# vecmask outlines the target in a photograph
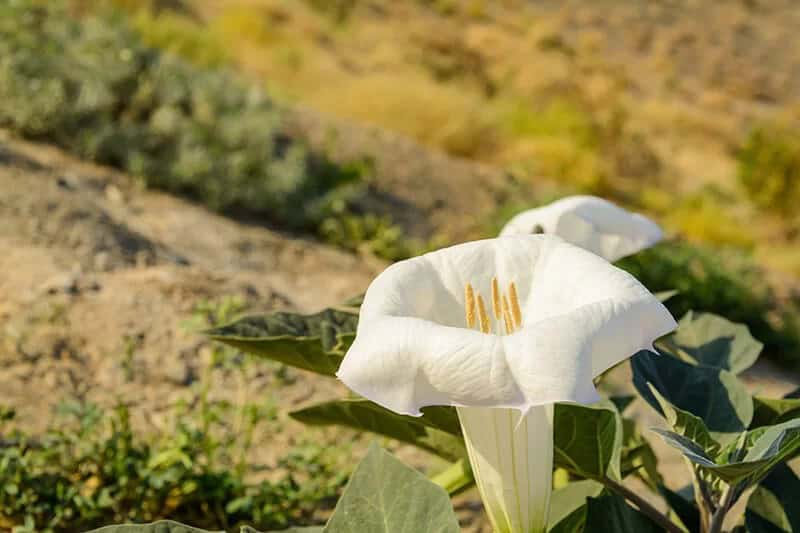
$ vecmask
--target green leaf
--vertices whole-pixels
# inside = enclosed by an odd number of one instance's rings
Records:
[[[616,479],[620,478],[620,458],[622,438],[621,419],[610,402],[605,406],[586,406],[574,404],[557,403],[554,412],[554,461],[555,465],[566,469],[572,473],[588,479],[600,480],[607,475]]]
[[[726,464],[707,469],[729,483],[745,482],[749,485],[755,485],[767,476],[771,469],[783,462],[790,460],[800,452],[800,419],[795,419],[788,422],[773,426],[759,428],[748,433],[747,440],[753,444],[747,447],[747,452],[741,461]]]
[[[741,460],[720,464],[707,455],[701,447],[687,438],[670,431],[653,429],[664,438],[665,442],[678,449],[691,461],[700,466],[706,471],[731,484],[743,483],[746,487],[757,484],[769,474],[770,470],[781,463],[789,460],[800,452],[800,418],[783,424],[756,429],[742,436],[746,452]],[[729,446],[719,457],[730,456],[732,451],[739,447],[738,444]]]
[[[765,426],[779,424],[800,417],[800,399],[794,398],[773,399],[769,398],[756,397],[753,397],[754,407],[754,413],[751,425],[751,429]]]
[[[636,421],[623,418],[623,439],[621,455],[621,474],[623,479],[629,475],[635,475],[651,488],[655,490],[662,481],[661,476],[657,469],[658,459],[649,443],[643,436]]]
[[[360,308],[363,302],[365,294],[361,294],[356,296],[352,297],[347,300],[342,304],[343,306],[358,309]]]
[[[87,533],[225,533],[220,531],[212,532],[182,524],[169,520],[163,520],[147,524],[134,524],[112,525],[103,527]]]
[[[800,387],[799,387],[784,395],[785,400],[786,399],[796,399],[800,398]]]
[[[277,530],[279,531],[265,532],[266,533],[323,533],[323,526],[310,526],[308,527],[291,527],[287,529]],[[240,528],[240,533],[262,533],[249,526],[244,526]]]
[[[325,375],[334,376],[347,348],[352,342],[358,319],[358,315],[350,311],[338,309],[326,309],[318,313],[307,315],[279,312],[266,315],[245,317],[230,324],[212,329],[206,332],[212,338],[246,352],[277,361],[284,364]]]
[[[610,397],[610,401],[614,404],[619,413],[621,414],[632,404],[636,397],[633,395],[622,395],[618,396],[614,396]]]
[[[209,531],[193,527],[169,520],[163,520],[147,524],[135,524],[113,525],[103,527],[87,533],[225,533],[222,531]],[[286,529],[280,530],[280,533],[323,533],[323,526],[311,526],[309,527],[293,527]],[[242,526],[239,533],[260,533],[259,531],[249,526]]]
[[[668,401],[651,385],[650,390],[658,403],[667,422],[673,431],[683,436],[688,438],[697,444],[709,455],[713,457],[720,451],[720,444],[712,438],[703,420],[696,416],[688,412],[674,406]]]
[[[700,513],[694,502],[689,500],[679,493],[673,491],[662,485],[657,487],[669,506],[675,513],[689,533],[700,533],[701,521]]]
[[[459,533],[459,526],[447,493],[420,473],[404,464],[374,444],[365,458],[355,470],[333,514],[324,529],[324,533]]]
[[[658,526],[649,518],[631,506],[621,497],[615,494],[609,494],[594,498],[589,498],[587,502],[585,532],[641,533],[663,533],[663,529]]]
[[[666,302],[681,292],[677,290],[667,290],[663,291],[655,292],[654,295],[661,303]]]
[[[709,313],[696,313],[690,310],[680,321],[676,332],[659,342],[659,346],[681,358],[688,356],[693,363],[724,369],[737,374],[754,365],[764,346],[752,336],[746,325],[734,323],[720,316]]]
[[[731,373],[721,369],[704,366],[695,366],[667,355],[655,355],[649,352],[640,352],[631,359],[634,385],[643,398],[657,411],[662,412],[661,407],[650,389],[649,383],[672,405],[702,419],[714,439],[723,444],[736,440],[737,435],[748,427],[753,417],[753,402],[743,383]]]
[[[652,430],[661,436],[665,443],[678,450],[691,461],[701,466],[714,467],[718,466],[702,447],[690,439],[675,432],[658,428],[652,428]]]
[[[782,464],[774,468],[749,498],[746,514],[746,524],[750,533],[792,532],[800,532],[800,479],[788,465]]]
[[[290,417],[309,425],[341,425],[382,435],[412,444],[450,460],[457,460],[466,456],[463,440],[460,436],[460,430],[456,417],[455,426],[447,408],[424,408],[424,417],[413,417],[397,414],[366,399],[346,399],[327,402],[291,412]],[[454,417],[456,411],[451,408]]]
[[[605,486],[589,479],[570,483],[560,489],[554,491],[552,495],[548,520],[549,524],[548,528],[551,533],[569,533],[583,530],[585,520],[586,504],[589,497],[598,497],[603,491]]]

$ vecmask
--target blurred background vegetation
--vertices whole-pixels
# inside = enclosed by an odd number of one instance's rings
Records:
[[[473,227],[468,237],[490,236],[516,211],[570,192],[597,194],[656,218],[671,234],[672,240],[622,263],[653,290],[680,290],[670,304],[677,315],[689,309],[716,311],[749,325],[774,359],[795,367],[800,361],[800,290],[800,51],[787,46],[799,22],[791,1],[670,2],[477,0],[234,0],[223,2],[208,0],[7,0],[0,4],[0,126],[28,139],[55,144],[81,158],[119,168],[147,186],[186,196],[221,213],[314,237],[345,249],[396,260],[454,240],[447,232],[421,236],[403,225],[401,208],[392,211],[371,201],[379,153],[347,158],[301,135],[290,124],[297,108],[402,134],[429,148],[469,162],[500,168],[508,177],[507,189]],[[165,458],[163,449],[135,442],[121,408],[104,427],[92,410],[68,408],[80,430],[81,447],[56,431],[47,457],[15,440],[0,460],[17,464],[0,498],[0,520],[59,530],[128,518],[152,518],[160,513],[146,509],[190,509],[192,500],[181,499],[211,479],[228,492],[202,496],[228,510],[200,526],[233,527],[240,509],[269,509],[255,524],[270,527],[312,520],[301,501],[331,497],[343,480],[330,478],[311,485],[312,495],[295,491],[292,470],[270,485],[246,486],[241,469],[223,473],[235,460],[214,455],[230,446],[194,438],[189,421],[165,448],[173,455],[187,446],[201,447],[202,466]],[[49,477],[91,459],[103,458],[84,479],[117,478],[124,469],[129,486],[70,495]],[[164,478],[195,489],[169,494],[155,481],[143,488],[137,476]],[[139,515],[126,515],[126,500],[151,502]],[[45,485],[50,503],[22,503]],[[115,455],[122,446],[139,462],[130,465]],[[273,510],[275,499],[285,499],[292,508]],[[323,474],[327,466],[316,455],[311,460]],[[207,406],[190,416],[211,418]]]

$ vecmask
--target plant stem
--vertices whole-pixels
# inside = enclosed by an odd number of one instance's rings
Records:
[[[709,526],[708,533],[720,533],[722,529],[726,515],[728,511],[734,502],[737,492],[733,486],[729,486],[725,491],[719,506],[712,516],[711,522]]]
[[[681,528],[640,496],[623,485],[607,477],[605,477],[602,481],[606,486],[631,502],[644,514],[650,518],[665,530],[671,533],[684,533],[683,529]]]
[[[470,486],[471,486],[474,480],[469,462],[464,458],[450,465],[447,469],[432,477],[431,481],[445,489],[450,496],[454,496]]]

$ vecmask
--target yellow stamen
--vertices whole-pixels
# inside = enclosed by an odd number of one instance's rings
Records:
[[[482,296],[479,293],[477,296],[477,304],[479,316],[480,324],[480,330],[484,333],[490,333],[490,323],[489,319],[484,303]]]
[[[521,309],[519,303],[515,283],[511,281],[509,288],[509,294],[511,305],[511,315],[512,315],[515,327],[517,328],[521,327],[522,323]]]
[[[475,301],[474,292],[472,286],[468,283],[465,288],[465,304],[466,318],[467,324],[469,328],[473,328],[476,324],[475,305]]]
[[[495,319],[500,319],[502,313],[498,280],[495,276],[492,280],[492,303],[493,311]]]
[[[507,334],[513,333],[514,329],[514,325],[509,305],[508,300],[504,294],[502,298],[503,312],[503,318]]]

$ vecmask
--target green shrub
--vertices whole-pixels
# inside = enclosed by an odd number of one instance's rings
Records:
[[[131,427],[127,408],[119,407],[110,414],[90,405],[69,403],[64,405],[52,428],[43,438],[35,439],[21,433],[11,433],[5,441],[0,423],[0,527],[25,524],[19,531],[42,532],[67,532],[82,531],[110,523],[149,521],[169,517],[212,529],[231,528],[243,521],[269,529],[313,522],[316,510],[332,505],[347,477],[332,470],[321,447],[304,443],[291,449],[276,465],[283,474],[271,481],[247,482],[243,473],[233,465],[241,436],[219,439],[206,432],[200,420],[184,416],[179,420],[173,433],[162,438],[137,434]],[[251,409],[253,418],[264,414]]]
[[[738,155],[738,170],[739,180],[755,204],[787,214],[794,212],[800,200],[800,130],[776,123],[755,128],[749,135]]]
[[[329,197],[338,187],[359,177],[359,167],[336,167],[282,132],[281,111],[262,93],[246,86],[227,71],[199,68],[145,46],[120,16],[87,16],[79,20],[70,18],[62,2],[37,3],[32,0],[14,0],[0,6],[0,124],[24,136],[55,143],[80,156],[123,169],[155,187],[191,196],[218,210],[244,209],[291,228],[313,228],[326,216]]]
[[[680,292],[668,301],[667,305],[674,316],[681,317],[689,310],[715,312],[733,321],[747,324],[755,337],[764,342],[769,356],[773,359],[795,366],[800,364],[800,324],[797,309],[779,309],[772,293],[759,269],[743,255],[739,253],[692,245],[684,242],[668,241],[620,261],[619,266],[630,272],[652,291],[676,290]]]
[[[130,409],[123,405],[107,411],[91,404],[69,401],[62,403],[44,435],[33,436],[16,426],[14,410],[0,406],[0,530],[21,533],[74,533],[111,523],[151,521],[166,518],[193,523],[199,527],[238,531],[237,524],[248,523],[264,531],[324,521],[324,513],[331,509],[348,477],[337,449],[298,436],[291,447],[278,454],[274,464],[253,464],[252,450],[259,445],[258,435],[274,435],[284,427],[276,406],[265,394],[248,395],[243,403],[235,404],[226,397],[212,398],[212,386],[225,375],[238,373],[244,388],[255,358],[231,348],[214,344],[197,380],[164,414],[171,420],[167,431],[145,433],[132,427]],[[199,302],[185,328],[195,331],[230,321],[244,310],[242,301],[230,297],[220,302]],[[283,380],[288,370],[281,365],[266,363],[274,368],[276,379]]]

